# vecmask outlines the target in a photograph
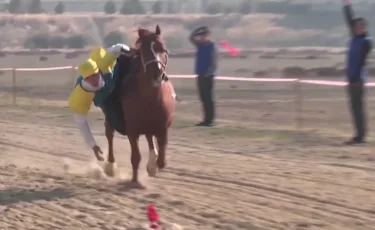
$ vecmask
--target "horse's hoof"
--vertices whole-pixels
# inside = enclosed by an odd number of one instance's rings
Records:
[[[116,170],[116,165],[115,163],[105,162],[104,167],[104,173],[109,177],[114,177],[116,173],[115,174]]]
[[[147,165],[147,169],[146,167],[149,176],[151,177],[155,177],[157,173],[158,168],[157,165],[157,155],[156,151],[150,151],[149,159]]]
[[[131,188],[136,189],[146,189],[146,187],[141,183],[137,180],[132,180],[131,183]]]
[[[153,165],[150,164],[150,165],[151,166],[147,165],[147,171],[149,176],[151,177],[155,177],[157,173],[158,168],[157,168],[155,164]]]
[[[164,162],[160,161],[158,161],[157,163],[157,167],[161,170],[165,168],[166,166],[166,162],[162,161]]]

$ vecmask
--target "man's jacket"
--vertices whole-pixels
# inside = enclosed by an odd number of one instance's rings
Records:
[[[190,35],[190,39],[191,43],[195,45],[197,49],[196,51],[195,68],[195,74],[199,75],[200,76],[212,76],[216,74],[218,62],[217,59],[217,49],[214,42],[210,41],[204,42],[196,42],[195,37],[201,28],[200,28],[196,30]]]
[[[346,73],[349,83],[363,83],[367,77],[366,60],[372,48],[372,40],[367,33],[360,35],[354,34],[353,29],[354,23],[354,18],[352,10],[350,5],[344,6],[344,12],[345,16],[350,32],[351,38],[348,44],[347,60],[346,69]]]

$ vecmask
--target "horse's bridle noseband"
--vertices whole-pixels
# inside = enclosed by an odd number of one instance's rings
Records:
[[[142,64],[143,69],[146,74],[147,68],[147,67],[149,64],[156,63],[161,65],[162,75],[166,74],[165,73],[168,61],[168,51],[166,50],[164,50],[164,52],[166,55],[166,59],[165,63],[164,63],[158,59],[158,54],[156,53],[154,48],[155,42],[152,42],[151,45],[151,52],[153,53],[154,59],[152,59],[146,62],[144,60],[143,54],[140,47],[139,52],[139,53]]]

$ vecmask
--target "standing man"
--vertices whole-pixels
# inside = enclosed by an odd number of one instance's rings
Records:
[[[368,34],[367,27],[367,21],[363,18],[354,18],[350,0],[342,0],[344,10],[344,14],[350,33],[351,38],[348,45],[347,60],[346,72],[348,83],[348,91],[352,115],[356,131],[356,135],[345,144],[359,144],[365,142],[366,130],[366,118],[364,98],[365,94],[365,84],[367,76],[366,61],[367,57],[368,57],[372,47],[372,41]]]
[[[192,44],[196,46],[195,74],[197,74],[197,83],[200,99],[203,105],[204,117],[203,121],[197,124],[197,126],[211,126],[214,124],[215,112],[215,105],[213,92],[214,84],[214,77],[216,73],[217,67],[217,53],[216,48],[214,42],[210,38],[210,30],[206,27],[201,27],[192,32],[190,36],[190,40]]]

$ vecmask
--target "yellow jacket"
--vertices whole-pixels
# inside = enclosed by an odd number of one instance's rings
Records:
[[[116,61],[117,56],[112,53],[107,51],[101,47],[91,50],[90,58],[78,66],[78,71],[80,75],[84,79],[100,71],[102,74],[111,73]],[[68,100],[69,107],[73,113],[82,114],[87,114],[90,109],[93,100],[95,96],[95,93],[86,91],[81,87],[81,84],[76,84]]]

